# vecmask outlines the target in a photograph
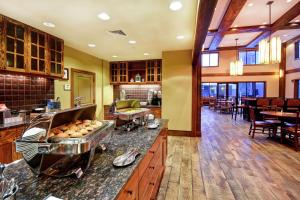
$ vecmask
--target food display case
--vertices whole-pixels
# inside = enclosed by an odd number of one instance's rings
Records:
[[[74,174],[79,178],[90,165],[93,159],[96,149],[105,138],[109,137],[114,128],[114,121],[99,121],[95,120],[96,105],[89,105],[65,110],[57,112],[43,113],[32,120],[25,129],[21,137],[17,139],[16,144],[17,151],[22,153],[24,159],[30,167],[33,172],[38,175],[43,174],[59,177],[68,176]]]

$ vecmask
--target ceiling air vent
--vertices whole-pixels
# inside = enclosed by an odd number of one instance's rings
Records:
[[[121,30],[112,30],[114,31],[109,31],[110,33],[123,36],[128,36]]]

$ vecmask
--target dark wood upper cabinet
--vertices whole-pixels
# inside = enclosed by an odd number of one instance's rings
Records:
[[[47,37],[46,33],[44,33],[35,29],[29,29],[29,60],[28,58],[29,66],[29,70],[31,73],[46,74],[47,62],[47,46],[48,46],[46,41]]]
[[[26,49],[28,35],[27,34],[25,25],[15,21],[13,20],[7,19],[2,21],[3,23],[3,29],[2,33],[3,47],[2,45],[4,56],[4,63],[1,63],[5,66],[3,68],[7,70],[21,72],[25,72],[27,69],[27,47]]]
[[[63,74],[63,50],[64,44],[63,40],[60,39],[52,36],[49,37],[49,41],[50,63],[50,75],[55,76],[62,76]]]
[[[29,73],[32,74],[45,75],[60,78],[63,76],[64,62],[63,64],[64,48],[64,41],[60,39],[41,31],[17,21],[1,15],[0,16],[0,69],[9,71]]]
[[[142,60],[140,61],[129,61],[111,62],[110,65],[110,78],[111,84],[130,84],[132,79],[135,80],[135,75],[139,74],[141,78],[141,82],[137,84],[158,83],[162,82],[161,81],[161,60]]]

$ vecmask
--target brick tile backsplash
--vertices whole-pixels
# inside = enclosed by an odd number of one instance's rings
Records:
[[[41,77],[29,76],[10,74],[0,74],[0,103],[5,103],[7,107],[13,110],[20,110],[22,109],[31,110],[31,109],[45,104],[47,99],[54,99],[54,80],[52,79]]]

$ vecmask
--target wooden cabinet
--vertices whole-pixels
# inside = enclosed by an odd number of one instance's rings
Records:
[[[147,61],[146,62],[146,82],[153,83],[160,82],[161,80],[161,60],[149,60]]]
[[[62,78],[63,74],[63,69],[64,65],[63,61],[64,41],[34,28],[17,21],[1,15],[0,16],[0,69],[8,71],[28,73],[33,74],[46,75],[58,78]]]
[[[161,81],[161,60],[144,60],[140,61],[129,61],[111,62],[110,65],[110,78],[111,84],[133,84],[130,80],[135,79],[135,75],[139,74],[141,77],[141,82],[135,83],[135,84],[160,83]]]
[[[46,60],[48,51],[47,50],[47,45],[46,39],[47,41],[47,35],[44,33],[35,29],[29,29],[29,60],[28,58],[29,66],[29,70],[31,73],[46,74]]]
[[[128,82],[128,63],[126,62],[112,62],[114,63],[110,63],[110,79],[111,83],[124,83]]]
[[[63,40],[60,39],[52,36],[49,36],[48,42],[49,46],[50,62],[50,74],[51,76],[55,76],[62,77],[63,75],[63,54],[64,44]]]
[[[17,128],[12,128],[0,131],[0,162],[3,163],[10,163],[21,158],[22,158],[22,155],[21,154],[16,152],[15,140],[22,134],[23,128],[24,127],[19,127]]]
[[[28,35],[27,34],[25,25],[22,24],[13,20],[8,19],[4,18],[3,23],[3,30],[2,34],[3,46],[2,45],[4,56],[4,69],[12,71],[23,72],[27,71],[27,47],[26,49]]]
[[[156,118],[161,118],[161,107],[151,107],[149,108],[151,111],[151,115],[152,113],[155,117]]]
[[[131,177],[119,194],[117,198],[119,200],[129,200],[133,199],[138,200],[152,200],[156,199],[159,189],[160,184],[162,179],[165,167],[166,156],[167,152],[167,128],[163,128],[156,140],[152,146],[141,161],[138,166],[133,173]]]

